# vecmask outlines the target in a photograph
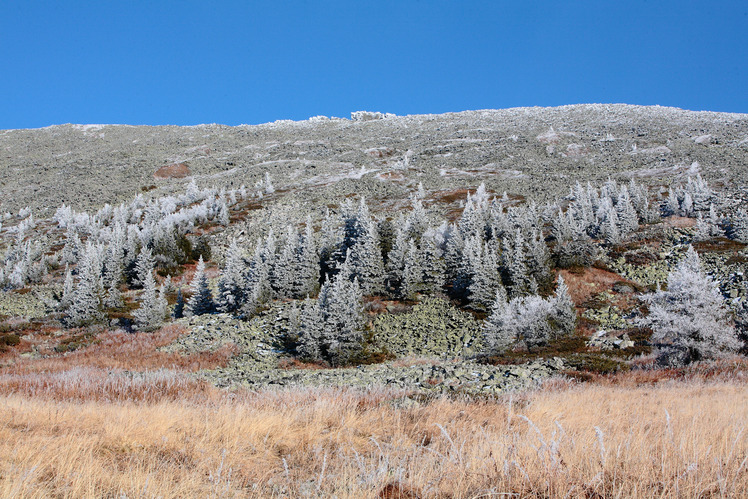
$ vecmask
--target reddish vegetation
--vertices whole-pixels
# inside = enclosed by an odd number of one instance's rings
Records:
[[[675,216],[671,216],[663,219],[663,224],[666,229],[671,227],[678,228],[686,228],[695,227],[697,220],[693,218]]]
[[[434,193],[434,199],[439,202],[446,203],[452,203],[460,201],[465,200],[467,195],[469,191],[468,189],[456,189]]]
[[[721,381],[730,382],[748,378],[748,358],[737,357],[718,359],[710,363],[699,363],[689,366],[677,368],[652,369],[654,361],[653,357],[645,357],[633,363],[640,368],[610,375],[599,375],[593,374],[588,381],[607,386],[612,385],[635,387],[651,385],[676,380],[705,382],[710,381]]]
[[[153,174],[155,178],[163,179],[178,178],[183,178],[187,177],[191,173],[187,165],[183,163],[177,163],[175,164],[167,165],[160,168]]]
[[[592,296],[599,293],[609,290],[615,283],[627,281],[621,276],[612,272],[596,268],[587,268],[581,273],[574,272],[567,270],[561,270],[560,272],[567,284],[572,299],[576,306],[579,306]]]
[[[381,499],[416,499],[422,497],[421,493],[416,489],[400,482],[393,482],[386,485],[379,493],[377,497]]]
[[[377,177],[383,180],[396,181],[401,181],[405,180],[405,176],[402,173],[398,172],[388,171],[390,172],[385,172],[377,175]]]
[[[236,345],[227,345],[212,352],[204,352],[188,355],[172,352],[163,352],[158,349],[169,344],[181,335],[186,333],[186,329],[178,325],[170,325],[152,333],[128,333],[121,330],[103,332],[96,335],[79,331],[77,336],[73,330],[68,337],[63,336],[54,344],[37,343],[37,349],[43,358],[17,358],[15,363],[8,367],[0,368],[0,374],[9,373],[21,374],[39,372],[61,372],[76,367],[91,367],[105,369],[147,370],[163,368],[169,368],[192,372],[202,369],[211,369],[225,365],[237,350]],[[59,352],[59,345],[69,344],[70,340],[76,340],[80,345],[77,349],[63,354]]]
[[[385,158],[394,155],[396,151],[394,149],[387,147],[383,148],[370,149],[366,151],[369,156],[376,158]]]

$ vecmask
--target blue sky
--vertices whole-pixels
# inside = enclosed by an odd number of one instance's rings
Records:
[[[549,106],[593,102],[667,105],[696,110],[748,112],[748,2],[744,1],[472,1],[468,0],[230,1],[18,1],[0,2],[0,129],[36,127],[62,123],[193,124],[202,123],[253,124],[282,119],[303,119],[316,115],[348,117],[352,110],[370,110],[408,114],[522,106]]]

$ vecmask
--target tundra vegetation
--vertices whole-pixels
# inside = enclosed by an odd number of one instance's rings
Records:
[[[369,190],[324,204],[301,202],[286,182],[265,171],[249,188],[188,179],[182,193],[143,192],[128,201],[87,212],[62,204],[46,219],[29,207],[3,215],[0,231],[0,387],[2,403],[0,485],[3,496],[48,495],[198,495],[438,497],[509,493],[521,496],[739,496],[748,493],[744,457],[748,448],[744,404],[748,310],[748,218],[744,202],[696,174],[668,184],[619,178],[569,185],[564,195],[540,200],[489,189],[485,183],[447,193],[415,184],[395,209]]]

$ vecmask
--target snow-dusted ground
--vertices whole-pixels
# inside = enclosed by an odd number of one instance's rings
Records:
[[[153,172],[169,164],[185,162],[194,178],[226,186],[253,185],[269,171],[277,188],[296,191],[302,200],[308,195],[336,199],[355,194],[379,197],[408,197],[407,186],[421,182],[427,191],[474,188],[484,180],[489,190],[539,198],[558,195],[572,182],[636,175],[654,184],[669,182],[671,174],[687,173],[695,161],[702,176],[729,186],[748,176],[748,115],[686,111],[674,108],[596,104],[542,108],[538,107],[472,111],[434,115],[388,116],[382,119],[358,120],[319,117],[297,122],[286,120],[251,126],[196,125],[190,126],[59,125],[41,129],[0,131],[0,186],[5,195],[0,201],[0,212],[15,211],[28,205],[41,215],[63,202],[79,208],[93,208],[127,199],[143,191],[147,196],[180,191],[190,179],[156,179]]]

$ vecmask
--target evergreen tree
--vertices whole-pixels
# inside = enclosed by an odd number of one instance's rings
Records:
[[[144,284],[148,274],[152,273],[155,263],[151,250],[144,246],[141,250],[137,258],[135,266],[136,280],[133,282],[134,286],[142,287]]]
[[[307,216],[304,235],[301,239],[297,249],[295,271],[291,281],[292,297],[299,298],[315,294],[319,284],[320,269],[319,264],[319,257],[315,240],[311,216]]]
[[[401,294],[404,299],[409,300],[415,299],[416,294],[421,290],[421,286],[423,282],[423,268],[419,253],[414,241],[410,238],[408,252],[406,256],[401,289]]]
[[[334,365],[339,365],[348,362],[362,347],[363,340],[362,301],[362,294],[356,278],[352,281],[345,278],[346,272],[344,267],[338,277],[331,281],[326,281],[321,288],[319,298],[319,305],[324,321],[324,331],[322,337],[322,344],[320,349],[325,357]]]
[[[102,281],[101,277],[102,265],[100,248],[89,242],[79,265],[79,279],[68,310],[67,324],[73,326],[84,326],[96,322],[102,321],[104,317],[102,310]]]
[[[207,277],[205,273],[205,264],[201,255],[191,284],[192,291],[192,295],[189,300],[185,309],[185,315],[188,316],[208,314],[213,312],[215,308],[212,293],[210,289]]]
[[[66,270],[63,288],[63,291],[61,299],[60,304],[62,308],[67,308],[71,305],[74,294],[74,283],[72,275],[70,268],[66,264]]]
[[[424,235],[421,245],[419,256],[422,268],[423,291],[427,294],[433,294],[439,292],[445,284],[445,263],[442,257],[442,252],[434,238]]]
[[[292,288],[292,284],[296,271],[296,257],[299,245],[299,236],[293,226],[290,223],[287,227],[287,232],[279,254],[277,256],[271,284],[273,288],[275,296],[280,298],[291,297],[293,292]]]
[[[553,277],[550,265],[551,258],[550,253],[540,230],[536,230],[532,237],[529,239],[528,246],[527,257],[526,257],[528,272],[531,277],[538,285],[544,289],[549,285]]]
[[[146,331],[156,330],[162,324],[167,313],[167,303],[163,288],[157,289],[155,280],[152,272],[145,276],[143,290],[140,297],[140,305],[138,309],[134,311],[134,316],[137,327],[141,330]]]
[[[303,360],[315,361],[322,360],[322,356],[320,347],[324,330],[324,318],[322,314],[318,300],[314,299],[308,299],[304,301],[299,319],[299,325],[298,342],[296,349],[298,356]]]
[[[555,295],[553,299],[553,306],[552,319],[554,327],[554,336],[566,336],[572,334],[576,328],[577,318],[576,311],[567,286],[563,278],[560,274],[558,278]]]
[[[61,263],[66,264],[73,264],[77,263],[84,248],[79,236],[72,226],[68,226],[66,233],[66,241],[62,251]]]
[[[176,302],[172,314],[174,319],[179,319],[184,317],[185,305],[184,298],[180,287],[177,292]]]
[[[640,321],[642,325],[653,328],[652,340],[659,348],[659,358],[662,363],[672,365],[681,365],[704,359],[712,359],[739,348],[736,332],[730,321],[729,314],[716,283],[704,273],[697,253],[689,246],[686,256],[668,276],[668,284],[666,292],[661,290],[643,297],[649,305],[649,315]]]
[[[507,349],[517,341],[516,335],[517,331],[514,315],[507,299],[506,291],[503,286],[499,286],[492,306],[490,315],[483,324],[482,332],[484,341],[488,349],[487,353],[492,354],[497,354]]]
[[[513,241],[510,245],[509,239],[504,239],[503,260],[503,265],[509,278],[510,286],[510,295],[513,297],[521,296],[529,292],[530,286],[530,278],[525,261],[525,252],[524,250],[525,242],[520,229],[516,229]]]
[[[616,206],[616,212],[617,216],[619,233],[624,236],[638,229],[638,217],[627,188],[622,185]]]
[[[748,212],[744,209],[739,209],[731,220],[729,235],[731,239],[744,243],[748,243]]]
[[[356,243],[349,248],[346,261],[351,274],[347,277],[350,279],[357,278],[360,284],[362,292],[367,295],[374,295],[382,292],[384,285],[384,267],[376,228],[376,224],[372,221],[368,221],[364,225],[365,228],[360,235]]]
[[[471,281],[468,287],[468,297],[471,307],[481,310],[486,310],[490,308],[495,301],[496,291],[497,287],[503,287],[501,280],[497,258],[494,251],[488,245],[484,243],[480,252],[475,260],[475,267]]]
[[[677,196],[671,186],[668,191],[668,195],[664,202],[662,206],[662,211],[664,216],[672,216],[680,214],[680,205]]]
[[[232,239],[231,243],[228,249],[224,267],[219,278],[217,288],[217,309],[222,312],[229,313],[236,312],[243,304],[245,300],[244,292],[245,290],[245,264],[241,250],[237,244],[236,239]]]
[[[388,253],[387,264],[387,274],[388,288],[393,294],[397,295],[401,287],[403,279],[403,273],[405,268],[410,239],[407,238],[408,234],[402,225],[398,225],[395,230],[394,238],[390,252]]]

